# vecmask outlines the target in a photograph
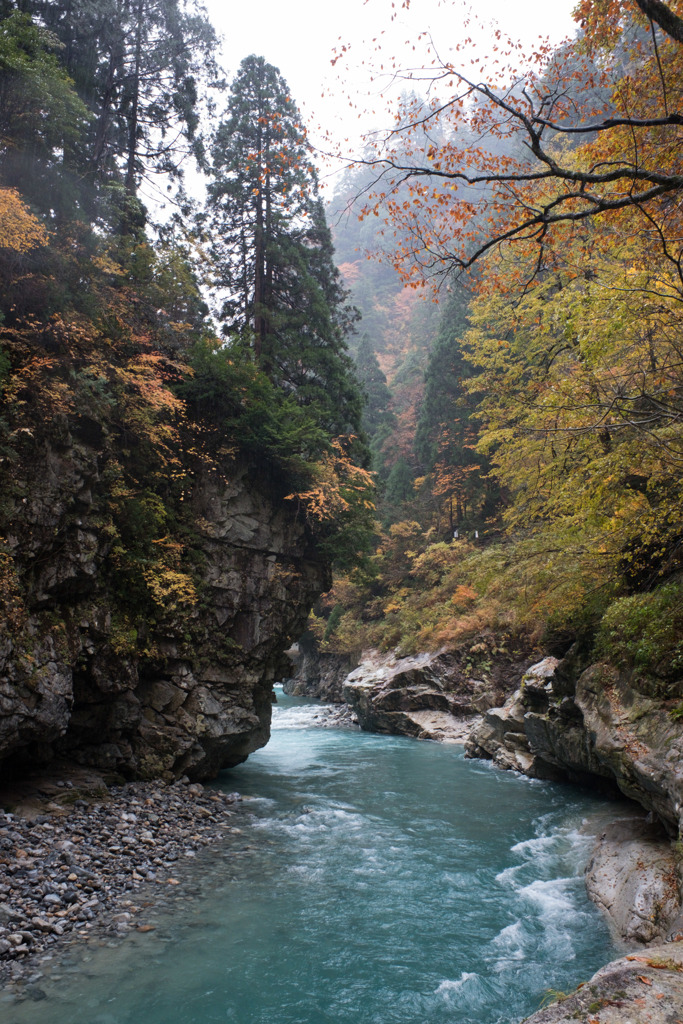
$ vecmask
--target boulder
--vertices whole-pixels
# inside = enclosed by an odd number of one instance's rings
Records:
[[[645,944],[683,937],[683,921],[680,867],[674,846],[659,829],[642,817],[631,817],[612,822],[599,837],[586,870],[587,893],[606,915],[617,937],[629,943],[635,942]]]
[[[683,1005],[683,941],[653,947],[643,953],[627,955],[605,966],[573,993],[542,1009],[525,1020],[524,1024],[574,1024],[578,1022],[606,1024],[674,1024],[681,1016]]]
[[[407,735],[415,738],[462,742],[467,731],[463,725],[463,719],[474,714],[471,696],[447,689],[449,663],[441,653],[430,653],[405,658],[367,653],[357,668],[346,677],[342,689],[343,698],[353,710],[362,729],[368,731]]]

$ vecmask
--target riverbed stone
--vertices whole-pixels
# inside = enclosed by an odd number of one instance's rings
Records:
[[[183,877],[181,865],[190,863],[201,848],[224,840],[233,833],[232,817],[241,800],[238,794],[207,790],[203,786],[132,783],[107,788],[100,776],[95,786],[96,796],[83,792],[84,799],[71,800],[74,785],[59,787],[53,779],[40,776],[33,779],[34,791],[26,801],[27,780],[18,785],[16,793],[6,789],[3,799],[10,799],[15,811],[0,813],[0,836],[3,840],[0,861],[0,984],[8,979],[31,979],[38,958],[54,947],[92,934],[122,935],[140,924],[141,903],[160,903],[159,887],[180,884],[176,875]],[[71,777],[93,783],[92,773],[82,774],[75,768]],[[44,810],[50,803],[55,808],[52,814],[35,813],[36,805]],[[64,803],[46,798],[62,790]],[[19,809],[31,807],[31,815],[25,818]]]

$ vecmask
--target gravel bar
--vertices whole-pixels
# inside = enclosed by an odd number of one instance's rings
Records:
[[[227,794],[184,779],[174,783],[131,783],[101,788],[96,797],[82,798],[71,782],[56,782],[60,795],[46,804],[45,811],[25,818],[21,812],[0,812],[0,985],[28,987],[36,983],[40,961],[53,952],[56,956],[72,942],[99,935],[123,937],[129,930],[154,930],[144,919],[146,909],[165,902],[169,887],[179,886],[187,878],[198,851],[240,832],[231,821],[242,799],[238,793]]]

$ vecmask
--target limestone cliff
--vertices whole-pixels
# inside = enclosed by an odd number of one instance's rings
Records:
[[[282,674],[283,651],[302,630],[310,605],[327,583],[327,565],[317,556],[304,527],[263,468],[227,457],[220,473],[185,461],[183,489],[172,516],[129,488],[122,500],[114,501],[120,468],[137,453],[120,449],[120,436],[81,416],[54,421],[42,431],[28,429],[18,436],[11,483],[5,478],[2,517],[6,525],[0,594],[0,759],[4,775],[61,758],[112,770],[127,777],[210,777],[222,768],[237,764],[269,738],[272,682]],[[149,506],[165,517],[148,554],[140,541],[134,560],[137,520]],[[169,556],[154,562],[159,549]]]

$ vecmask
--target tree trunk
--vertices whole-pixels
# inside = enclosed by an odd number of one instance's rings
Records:
[[[132,100],[128,126],[127,164],[125,184],[127,194],[134,197],[136,193],[136,182],[135,178],[136,164],[140,82],[140,75],[142,52],[143,19],[145,7],[145,0],[138,0],[136,15],[134,67],[132,85]]]

